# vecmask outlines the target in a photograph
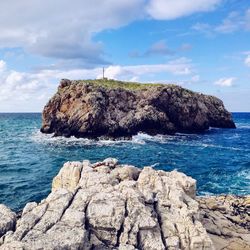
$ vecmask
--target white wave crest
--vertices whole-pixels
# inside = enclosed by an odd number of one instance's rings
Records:
[[[77,138],[73,136],[72,136],[68,138],[61,136],[54,137],[53,134],[44,134],[37,130],[32,134],[31,139],[33,141],[37,143],[44,144],[63,145],[68,146],[72,145],[81,146],[91,146],[89,145],[98,146],[112,146],[126,144],[144,144],[149,140],[157,140],[157,139],[153,137],[146,134],[139,134],[135,136],[132,137],[132,140],[122,140],[102,139],[98,140],[83,138]]]
[[[236,123],[236,127],[242,129],[250,129],[250,125],[246,123]]]
[[[250,185],[250,171],[248,168],[247,170],[243,170],[238,173],[237,175],[241,178],[243,177],[245,179],[249,181],[249,187]]]
[[[152,143],[167,144],[175,146],[199,147],[202,148],[215,148],[228,150],[243,151],[249,151],[249,150],[241,148],[234,147],[224,146],[217,144],[209,143],[205,140],[201,136],[193,134],[160,135],[153,136],[143,133],[139,133],[131,138],[133,140],[119,140],[103,139],[97,140],[82,138],[77,138],[73,136],[68,138],[60,136],[54,137],[53,134],[44,134],[37,130],[31,135],[31,140],[37,143],[44,144],[48,144],[70,146],[74,145],[77,146],[118,146],[130,144],[139,145],[144,145],[148,143]]]

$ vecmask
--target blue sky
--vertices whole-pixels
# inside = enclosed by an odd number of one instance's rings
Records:
[[[102,73],[102,67],[105,67],[106,76],[110,78],[130,81],[175,83],[190,89],[219,97],[224,101],[226,107],[231,111],[250,111],[250,0],[119,0],[94,0],[90,1],[74,0],[69,2],[65,0],[43,1],[37,0],[33,1],[3,0],[0,5],[0,112],[40,112],[48,100],[55,91],[61,78],[78,79],[87,79],[100,77]]]

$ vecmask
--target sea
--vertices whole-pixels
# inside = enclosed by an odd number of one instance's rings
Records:
[[[27,202],[34,201],[38,202],[47,196],[50,192],[52,179],[66,161],[82,161],[87,159],[93,162],[100,161],[108,157],[115,157],[123,164],[132,164],[139,167],[150,166],[154,168],[170,171],[175,169],[181,171],[197,180],[197,195],[231,194],[241,195],[250,194],[250,113],[232,113],[238,129],[220,129],[212,128],[202,134],[178,134],[170,136],[139,134],[133,137],[131,141],[92,140],[84,139],[57,137],[40,133],[41,113],[0,113],[0,202],[19,212]]]

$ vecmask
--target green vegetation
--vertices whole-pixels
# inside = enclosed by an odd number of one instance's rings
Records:
[[[94,79],[80,80],[73,80],[72,79],[71,84],[77,84],[75,85],[82,84],[90,84],[96,87],[101,87],[109,89],[118,89],[118,88],[122,89],[135,91],[138,90],[146,90],[149,88],[162,87],[171,88],[171,89],[180,91],[184,94],[188,95],[196,93],[190,90],[174,84],[152,83],[146,83],[132,82],[122,81],[111,79],[103,78],[105,79],[98,79],[92,80]]]
[[[100,87],[111,88],[109,89],[116,88],[121,88],[129,90],[139,90],[144,89],[149,87],[170,86],[176,86],[172,84],[165,84],[147,83],[130,82],[120,81],[111,79],[103,78],[105,79],[87,80],[79,80],[75,82],[79,84],[79,83],[86,84],[88,83],[93,84]]]

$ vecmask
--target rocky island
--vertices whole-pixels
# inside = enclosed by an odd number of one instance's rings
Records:
[[[139,132],[144,132],[151,135],[160,134],[173,134],[177,132],[201,132],[206,130],[210,127],[225,128],[236,128],[231,115],[225,108],[222,101],[215,97],[193,92],[176,85],[166,84],[150,84],[128,83],[112,80],[103,79],[99,80],[73,81],[64,79],[60,83],[57,93],[53,96],[43,110],[43,119],[41,132],[46,133],[54,133],[55,136],[70,136],[92,138],[106,137],[107,138],[119,138],[124,137],[129,138]]]
[[[33,202],[27,204],[19,216],[3,205],[0,205],[0,250],[7,250],[20,249],[27,250],[49,249],[90,250],[98,249],[123,250],[133,250],[137,249],[146,250],[174,250],[178,249],[195,250],[229,249],[233,250],[250,249],[250,197],[223,196],[213,197],[196,197],[196,181],[190,177],[177,171],[167,172],[160,170],[155,170],[151,167],[138,168],[130,165],[119,164],[116,159],[108,158],[103,161],[92,164],[88,161],[78,162],[66,162],[52,183],[52,190],[48,197],[39,203]]]

